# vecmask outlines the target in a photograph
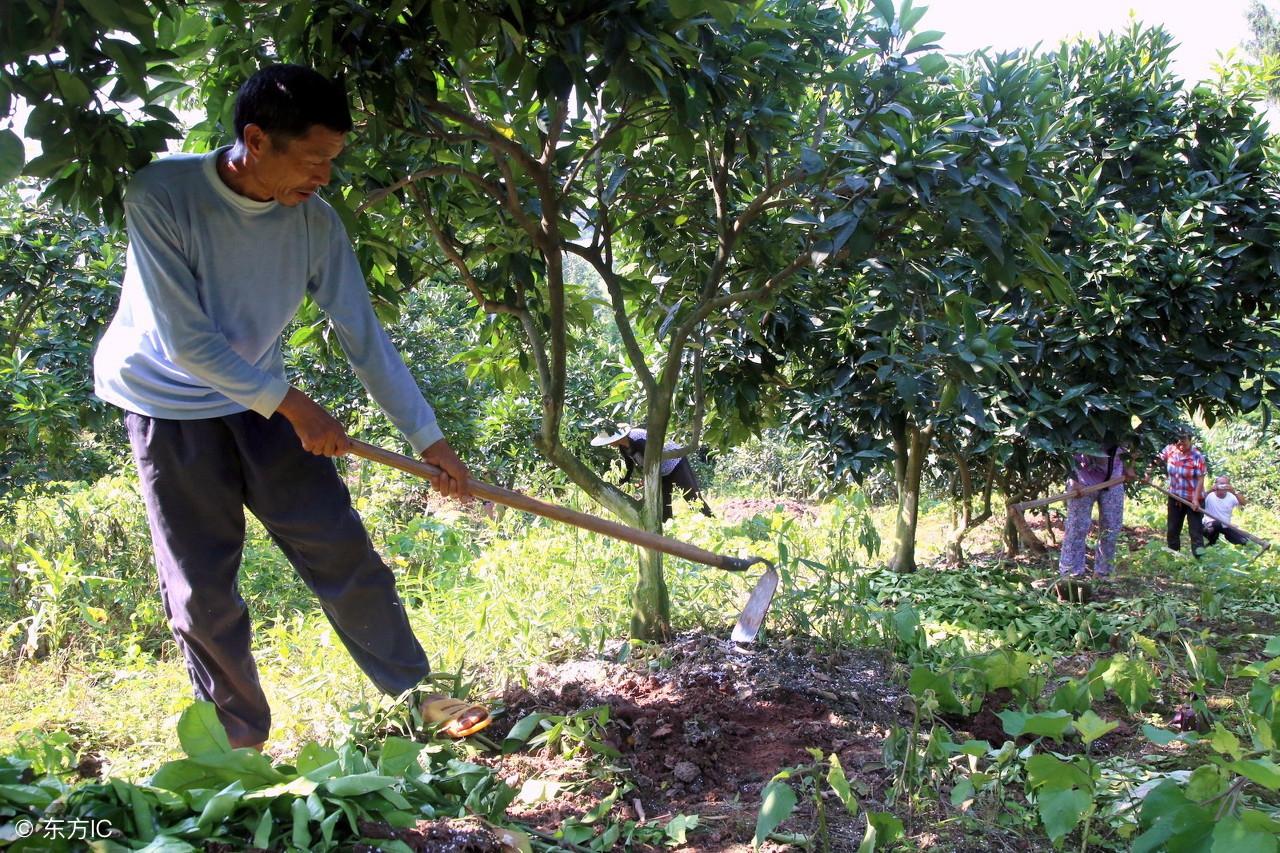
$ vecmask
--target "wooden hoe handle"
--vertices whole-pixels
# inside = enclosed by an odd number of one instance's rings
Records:
[[[769,562],[759,557],[738,558],[718,554],[675,539],[635,528],[613,521],[538,500],[521,493],[469,478],[466,485],[473,495],[515,509],[531,513],[650,549],[716,568],[732,571],[743,571],[753,565]],[[437,466],[355,439],[350,439],[351,451],[354,455],[425,478],[442,473]]]
[[[1120,476],[1089,486],[1052,496],[1035,500],[1031,500],[1013,504],[1009,506],[1010,511],[1019,511],[1046,505],[1059,501],[1076,497],[1102,490],[1125,482],[1125,477]]]

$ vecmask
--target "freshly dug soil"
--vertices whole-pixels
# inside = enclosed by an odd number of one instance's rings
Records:
[[[399,840],[420,853],[503,853],[504,847],[497,835],[490,829],[477,821],[461,819],[440,819],[428,821],[421,821],[412,829],[397,829],[381,822],[361,822],[360,827],[362,835],[369,839]],[[358,844],[353,847],[354,853],[376,853],[382,848],[372,845]]]
[[[619,763],[636,788],[619,801],[614,818],[666,821],[680,813],[700,815],[702,827],[690,835],[686,851],[747,850],[753,834],[763,786],[782,768],[813,763],[807,747],[836,754],[865,803],[874,807],[889,781],[880,764],[882,744],[890,725],[909,720],[909,699],[890,682],[890,660],[874,651],[821,649],[810,640],[788,640],[748,648],[702,634],[690,634],[663,646],[636,647],[629,660],[616,662],[621,645],[605,658],[538,666],[529,672],[527,685],[506,691],[506,717],[496,722],[491,737],[500,740],[516,721],[535,710],[563,716],[602,705],[610,709],[604,740],[621,752]],[[511,807],[510,816],[551,833],[565,817],[582,813],[613,787],[583,775],[581,761],[567,762],[556,755],[526,753],[478,759],[496,766],[507,782],[518,786],[531,778],[578,782],[553,802]],[[863,818],[849,818],[835,802],[826,810],[834,849],[855,849],[864,829]],[[812,805],[803,803],[780,831],[812,831]]]
[[[755,499],[748,498],[726,500],[713,507],[717,516],[732,525],[759,515],[769,518],[779,506],[784,514],[796,518],[816,518],[817,512],[815,505],[787,498],[765,499]]]

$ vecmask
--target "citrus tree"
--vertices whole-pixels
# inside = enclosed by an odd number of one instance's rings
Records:
[[[484,370],[497,381],[532,381],[540,403],[532,444],[566,475],[623,520],[654,530],[661,528],[660,452],[696,345],[795,286],[840,252],[865,251],[874,228],[860,225],[861,213],[880,190],[881,163],[863,155],[861,139],[883,126],[890,136],[911,115],[902,98],[944,70],[942,59],[923,55],[938,34],[911,32],[923,11],[887,2],[632,3],[436,2],[354,5],[343,2],[201,5],[133,2],[113,7],[72,1],[51,9],[37,2],[11,4],[5,36],[4,90],[38,104],[25,128],[47,148],[25,171],[50,180],[48,195],[116,217],[126,176],[179,130],[169,107],[200,102],[208,114],[186,137],[195,150],[227,139],[233,91],[263,61],[302,61],[345,80],[360,128],[343,162],[346,180],[329,198],[349,224],[374,294],[385,298],[444,269],[474,300],[483,339]],[[642,494],[637,500],[605,481],[565,440],[566,423],[590,419],[566,410],[570,353],[595,318],[593,294],[565,279],[568,256],[587,260],[604,283],[607,305],[639,397],[632,407],[651,433]],[[661,638],[669,632],[669,610],[660,559],[643,555],[632,627],[636,637]]]

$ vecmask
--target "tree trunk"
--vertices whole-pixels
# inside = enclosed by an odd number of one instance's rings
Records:
[[[635,639],[652,642],[666,642],[671,638],[669,594],[665,580],[663,557],[661,552],[638,549],[639,561],[638,581],[633,596],[633,609],[630,634]],[[646,447],[643,475],[643,504],[640,514],[641,528],[661,535],[663,526],[663,508],[661,478],[661,455],[665,439],[660,433],[657,441],[652,440],[657,431],[650,431]]]
[[[1026,546],[1028,551],[1034,554],[1043,554],[1047,552],[1047,548],[1027,523],[1023,512],[1015,511],[1010,516],[1022,544]]]
[[[671,639],[671,632],[669,616],[670,606],[663,565],[663,556],[660,552],[638,549],[639,559],[639,578],[633,594],[633,612],[631,620],[630,634],[632,638],[652,642],[665,642]]]
[[[1003,539],[1005,550],[1005,555],[1010,558],[1016,557],[1020,552],[1020,548],[1018,532],[1011,515],[1006,515],[1003,534]]]
[[[966,459],[960,455],[955,456],[960,487],[960,502],[957,514],[958,520],[952,535],[946,546],[949,559],[958,564],[964,564],[963,541],[970,532],[988,520],[992,514],[992,490],[994,478],[995,461],[993,457],[989,459],[985,474],[982,498],[983,504],[981,510],[975,517],[972,504],[973,492],[972,476]]]
[[[898,506],[895,535],[895,553],[890,566],[893,571],[908,573],[916,571],[915,551],[920,491],[923,465],[931,444],[932,428],[919,429],[904,423],[900,442],[899,432],[895,429],[894,440],[895,448],[906,448],[906,458],[895,461],[895,475],[899,477]]]

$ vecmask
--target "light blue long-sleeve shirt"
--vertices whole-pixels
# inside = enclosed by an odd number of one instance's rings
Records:
[[[375,315],[359,265],[338,215],[327,203],[315,196],[294,207],[256,201],[235,193],[218,177],[215,152],[204,155],[175,155],[153,163],[134,176],[125,198],[128,252],[119,308],[97,349],[94,360],[95,394],[112,405],[151,417],[182,420],[218,417],[250,409],[270,417],[288,392],[280,336],[307,294],[327,313],[357,377],[418,454],[443,436],[434,414]]]

